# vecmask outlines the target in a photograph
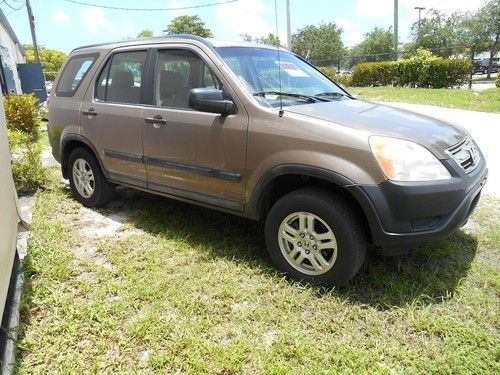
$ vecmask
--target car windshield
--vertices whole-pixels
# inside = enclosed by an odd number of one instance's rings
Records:
[[[279,58],[277,49],[251,47],[218,47],[217,51],[228,66],[240,80],[248,91],[263,105],[271,107],[286,106],[345,99],[348,94],[313,67],[293,54],[280,49]]]

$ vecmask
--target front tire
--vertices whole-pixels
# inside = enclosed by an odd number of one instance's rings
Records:
[[[368,245],[366,234],[360,219],[346,200],[319,189],[305,188],[286,194],[275,203],[269,212],[266,220],[265,233],[267,248],[271,258],[278,268],[294,279],[331,286],[339,286],[344,285],[354,277],[363,263]]]
[[[86,149],[82,148],[76,148],[71,153],[68,160],[68,172],[71,189],[76,200],[86,207],[97,207],[106,205],[113,197],[115,189],[114,185],[108,182],[101,169],[98,162],[93,154]]]

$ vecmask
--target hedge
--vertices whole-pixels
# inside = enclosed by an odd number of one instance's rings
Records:
[[[319,67],[318,69],[324,74],[334,81],[343,86],[351,86],[351,76],[347,75],[338,75],[334,69],[330,67]]]
[[[420,49],[413,56],[394,62],[376,62],[359,64],[353,67],[352,76],[352,86],[385,86],[389,85],[400,86],[434,88],[439,88],[459,86],[466,82],[470,75],[471,71],[471,65],[470,61],[463,59],[445,59],[434,55],[428,51]]]
[[[500,88],[500,75],[498,72],[495,84],[496,82],[496,87],[499,88]]]
[[[38,99],[33,94],[23,94],[19,95],[9,95],[4,97],[4,103],[7,126],[8,129],[21,131],[33,140],[37,140],[38,136],[39,124],[41,119],[39,110],[37,106]]]
[[[4,103],[7,126],[9,144],[11,155],[12,172],[16,188],[19,193],[23,193],[30,192],[47,184],[47,168],[42,165],[41,158],[42,147],[38,141],[39,135],[39,127],[40,119],[39,108],[36,106],[37,98],[30,94],[23,94],[21,95],[9,95],[4,97]]]
[[[384,86],[394,84],[396,83],[397,77],[396,71],[397,69],[397,63],[390,61],[386,61],[382,62],[374,62],[362,63],[354,66],[352,72],[352,86]]]

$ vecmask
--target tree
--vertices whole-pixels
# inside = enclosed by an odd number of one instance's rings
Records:
[[[197,15],[192,16],[184,15],[183,16],[179,16],[173,19],[167,27],[167,33],[171,35],[185,34],[196,35],[202,37],[213,37],[213,33]]]
[[[255,42],[268,45],[277,46],[281,46],[281,44],[279,36],[275,35],[276,34],[269,33],[267,37],[262,37],[255,39]]]
[[[47,80],[54,80],[57,73],[67,57],[67,55],[60,51],[53,49],[40,48],[39,51],[40,62],[42,67],[42,70]],[[35,63],[34,49],[32,45],[23,45],[23,48],[26,54],[26,61],[29,63]]]
[[[345,50],[341,39],[342,31],[336,24],[331,22],[327,24],[323,23],[318,26],[309,25],[301,29],[292,36],[292,51],[320,65],[328,65],[336,61],[345,55]]]
[[[411,28],[410,34],[415,45],[415,48],[423,48],[431,51],[436,55],[447,58],[454,54],[459,53],[460,50],[452,47],[460,47],[460,26],[463,20],[463,14],[456,12],[449,16],[434,9],[430,9],[424,18],[414,23]]]
[[[489,51],[488,79],[491,77],[491,69],[494,57],[499,52],[500,44],[500,0],[491,0],[487,2],[477,11],[476,20],[470,20],[471,24],[475,24],[474,29],[477,30],[479,42],[481,44],[485,51]]]
[[[360,43],[354,46],[349,49],[350,64],[351,66],[362,62],[370,62],[391,60],[393,53],[393,48],[394,34],[391,27],[385,29],[376,27],[364,35],[364,40]]]
[[[241,35],[244,41],[248,42],[252,42],[269,45],[276,46],[281,46],[281,42],[278,36],[272,33],[269,33],[268,36],[263,36],[259,38],[253,38],[251,35],[247,34],[243,34]]]
[[[143,29],[137,36],[137,38],[144,38],[153,37],[153,31],[149,29]]]

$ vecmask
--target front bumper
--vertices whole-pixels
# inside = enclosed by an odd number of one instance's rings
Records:
[[[435,182],[405,183],[386,181],[380,185],[366,186],[353,186],[348,188],[361,205],[366,215],[370,229],[373,244],[383,249],[386,254],[396,253],[410,248],[419,243],[433,241],[448,238],[458,229],[463,226],[478,203],[481,191],[486,182],[488,172],[484,158],[472,173],[468,174],[463,171],[460,166],[451,159],[443,161],[453,176],[449,180]]]

